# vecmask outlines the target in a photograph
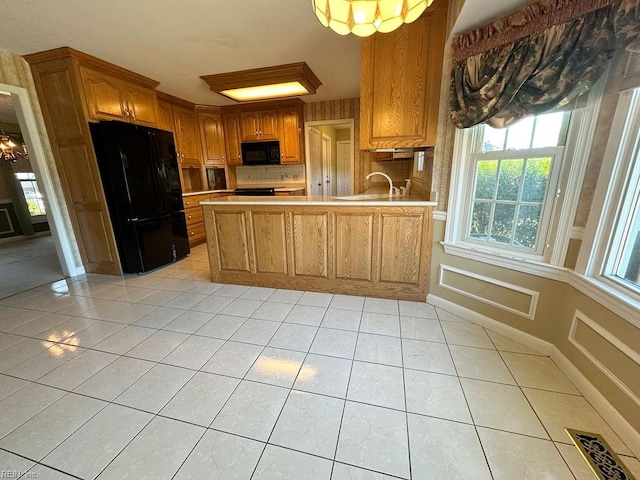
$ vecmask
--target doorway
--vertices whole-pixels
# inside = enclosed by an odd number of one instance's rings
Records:
[[[0,148],[4,154],[0,157],[0,299],[69,276],[84,274],[84,268],[76,266],[73,253],[74,238],[68,235],[64,227],[62,213],[53,192],[53,185],[26,88],[0,84]]]
[[[341,119],[306,122],[305,127],[306,160],[307,168],[307,192],[313,196],[326,196],[351,195],[354,191],[354,179],[355,153],[353,148],[354,142],[354,119]]]

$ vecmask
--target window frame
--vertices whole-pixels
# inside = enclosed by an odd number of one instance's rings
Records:
[[[470,198],[469,185],[474,185],[475,170],[470,165],[473,142],[477,140],[473,129],[456,129],[450,180],[449,197],[443,246],[445,253],[551,279],[565,280],[568,270],[564,265],[570,241],[574,232],[573,223],[579,202],[603,95],[608,75],[606,74],[592,87],[585,107],[573,110],[568,126],[562,161],[557,165],[560,170],[553,204],[544,244],[545,252],[541,255],[495,247],[491,244],[465,241],[464,221],[470,213],[471,204],[464,199]]]
[[[640,152],[640,87],[621,92],[619,98],[607,144],[585,233],[585,238],[576,267],[576,272],[583,274],[603,290],[631,307],[638,308],[640,304],[640,288],[630,288],[622,281],[617,280],[607,273],[613,266],[615,259],[614,245],[620,242],[624,229],[622,216],[629,210],[632,200],[629,195],[630,183],[634,181],[640,183],[640,165],[634,163]]]
[[[557,147],[547,147],[535,149],[519,150],[508,150],[489,152],[470,152],[469,167],[471,179],[469,185],[474,187],[469,192],[465,207],[463,222],[461,229],[461,242],[468,243],[481,247],[486,246],[491,249],[496,248],[500,250],[529,255],[533,255],[543,259],[546,242],[556,193],[552,196],[549,192],[556,192],[564,153],[564,146]],[[548,157],[553,157],[552,166],[544,196],[540,218],[541,225],[538,230],[537,241],[537,248],[533,249],[513,246],[512,245],[476,240],[470,237],[470,229],[473,213],[474,194],[477,174],[477,162],[484,160],[503,160],[525,158]],[[474,137],[478,137],[478,143],[482,136],[482,127],[473,133]],[[524,155],[514,154],[517,152],[528,152]],[[486,203],[496,203],[496,199]],[[523,202],[515,201],[516,205]]]
[[[40,196],[40,201],[38,205],[40,209],[45,212],[37,215],[31,215],[30,213],[30,218],[39,224],[38,220],[46,219],[47,212],[47,208],[44,199],[44,197],[40,189],[36,176],[34,172],[16,172],[15,174],[17,182],[18,181],[23,192],[26,195],[23,184],[28,182],[30,184],[35,185],[35,190]],[[20,175],[29,175],[29,178],[20,178]]]

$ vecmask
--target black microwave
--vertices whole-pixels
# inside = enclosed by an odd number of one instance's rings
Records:
[[[279,141],[267,141],[263,142],[241,142],[242,160],[242,164],[247,166],[260,165],[271,165],[280,164],[280,146]]]

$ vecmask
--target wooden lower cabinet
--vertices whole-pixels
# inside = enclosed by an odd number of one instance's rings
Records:
[[[218,204],[203,206],[206,234],[213,282],[381,297],[420,301],[425,301],[428,292],[432,228],[432,207],[300,207],[270,205],[248,206]]]
[[[208,194],[188,195],[183,197],[183,203],[185,210],[185,217],[187,226],[187,230],[189,238],[189,244],[191,247],[205,242],[206,240],[203,209],[198,202],[211,200],[212,194]]]

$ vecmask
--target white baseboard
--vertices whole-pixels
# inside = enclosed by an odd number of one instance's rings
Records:
[[[482,326],[511,339],[526,345],[546,355],[550,355],[554,347],[554,345],[522,331],[474,311],[442,298],[429,294],[427,297],[427,302],[442,309]]]
[[[553,344],[486,316],[442,298],[429,294],[427,298],[428,303],[482,326],[513,340],[550,356],[567,377],[571,380],[585,398],[613,429],[636,457],[640,459],[640,432],[636,431],[605,397],[569,359]]]

